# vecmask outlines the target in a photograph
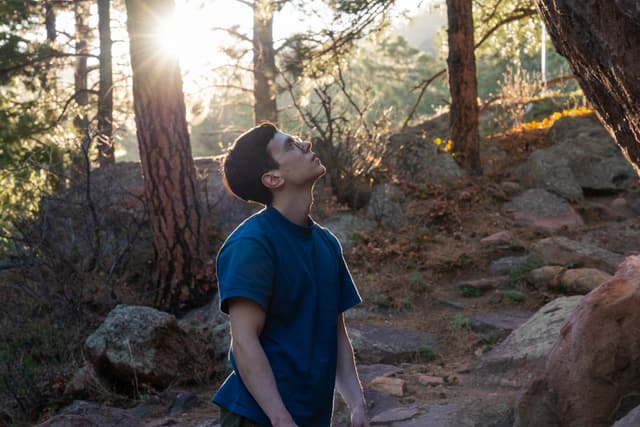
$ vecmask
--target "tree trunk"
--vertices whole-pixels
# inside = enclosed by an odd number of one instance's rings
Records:
[[[578,81],[600,120],[612,135],[629,161],[633,164],[636,172],[640,173],[640,14],[637,1],[627,0],[604,1],[536,0],[537,4],[557,51],[567,58]]]
[[[110,0],[98,0],[99,29],[100,49],[100,75],[99,90],[98,113],[98,136],[97,140],[98,158],[98,163],[103,166],[115,163],[112,123],[113,119],[113,103],[112,54],[112,45],[110,23]]]
[[[450,138],[453,143],[453,150],[456,154],[458,162],[470,175],[482,175],[479,151],[479,125],[477,97],[477,87],[473,27],[472,0],[447,0],[448,30],[448,37],[449,49],[448,60],[449,82],[451,98],[450,117]]]
[[[275,78],[276,76],[275,55],[273,43],[273,19],[276,9],[276,4],[274,0],[255,0],[253,14],[254,18],[253,33],[253,51],[254,95],[255,99],[254,112],[254,122],[258,123],[266,120],[277,124],[277,112]]]
[[[47,40],[50,42],[55,42],[57,34],[56,25],[56,13],[50,0],[45,3],[45,25],[47,33]]]
[[[88,103],[88,69],[87,62],[89,51],[88,42],[90,38],[90,29],[88,25],[89,16],[90,12],[89,8],[90,4],[85,0],[79,0],[75,2],[75,8],[74,12],[75,18],[75,41],[76,63],[74,77],[76,94],[75,95],[76,102],[80,106],[86,106]]]
[[[130,53],[133,72],[133,85],[134,107],[141,164],[144,177],[145,196],[149,206],[150,223],[154,238],[155,261],[153,279],[157,289],[155,304],[159,308],[175,313],[204,303],[211,298],[211,286],[204,274],[204,246],[206,241],[204,219],[198,198],[194,163],[192,158],[181,77],[177,59],[166,56],[158,49],[158,17],[167,15],[173,11],[173,0],[126,0],[128,18],[127,24],[130,40]]]

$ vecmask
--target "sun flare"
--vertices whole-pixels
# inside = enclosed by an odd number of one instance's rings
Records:
[[[161,20],[158,35],[159,48],[163,54],[177,58],[184,72],[201,72],[212,60],[211,46],[221,41],[212,39],[211,24],[208,20],[209,13],[205,9],[184,4],[178,4],[173,14]]]

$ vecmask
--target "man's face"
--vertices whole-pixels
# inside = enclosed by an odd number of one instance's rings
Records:
[[[280,176],[284,179],[285,185],[300,186],[311,184],[326,173],[326,169],[314,152],[311,149],[312,145],[311,143],[281,132],[277,132],[269,143],[267,147],[273,158],[280,166],[278,170]]]

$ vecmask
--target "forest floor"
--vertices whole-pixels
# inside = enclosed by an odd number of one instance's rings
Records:
[[[462,281],[488,278],[490,263],[501,257],[526,255],[531,243],[559,233],[520,226],[502,206],[508,199],[500,185],[507,171],[524,160],[534,149],[547,146],[547,128],[504,134],[493,138],[490,142],[499,146],[509,154],[495,161],[503,163],[493,176],[465,178],[448,185],[430,185],[415,183],[400,183],[409,199],[407,210],[407,225],[398,230],[380,227],[353,236],[354,243],[345,248],[345,256],[364,301],[349,321],[352,325],[368,324],[422,331],[434,337],[437,345],[418,348],[413,356],[388,361],[399,369],[393,376],[404,379],[406,389],[399,401],[401,405],[425,408],[432,404],[444,405],[453,401],[492,399],[504,402],[507,411],[512,411],[518,387],[492,388],[472,384],[472,371],[481,356],[498,343],[473,331],[469,326],[469,320],[474,314],[509,310],[532,313],[559,295],[518,284],[514,276],[513,292],[498,291],[469,296],[457,285]],[[212,384],[191,390],[204,403],[195,406],[178,418],[159,417],[150,425],[177,425],[206,427],[216,425],[217,407],[207,402],[218,384]],[[489,246],[480,242],[482,238],[507,229],[514,237],[509,245]],[[344,405],[338,404],[335,426],[348,425]],[[443,379],[442,385],[426,385],[419,380],[421,374]],[[587,218],[585,229],[598,224],[598,218]],[[316,200],[322,212],[330,211],[323,200]],[[579,234],[580,230],[564,230],[559,232]],[[362,364],[367,355],[358,355]],[[599,195],[600,200],[614,196]],[[414,424],[381,424],[410,426]]]
[[[465,177],[446,185],[398,182],[407,198],[405,226],[395,229],[380,226],[365,232],[352,234],[352,243],[345,245],[345,257],[364,301],[348,318],[349,325],[377,325],[426,332],[437,342],[432,346],[418,346],[414,354],[385,362],[399,369],[392,375],[405,381],[404,394],[396,399],[401,405],[423,409],[435,404],[444,405],[456,401],[491,399],[503,401],[510,411],[519,387],[494,388],[478,386],[472,379],[473,370],[480,357],[496,345],[496,341],[473,331],[468,322],[475,314],[508,310],[532,313],[559,295],[546,290],[533,289],[522,284],[512,275],[512,292],[496,291],[470,295],[459,287],[459,282],[491,277],[490,264],[501,257],[526,255],[531,244],[545,237],[560,234],[574,236],[609,219],[600,218],[574,205],[586,221],[582,228],[553,231],[521,226],[503,206],[511,196],[505,183],[508,171],[525,160],[531,152],[548,145],[548,128],[516,131],[495,136],[484,143],[495,145],[500,150],[486,150],[487,153],[501,153],[500,157],[482,159],[493,164],[492,173],[479,177]],[[208,384],[177,387],[129,403],[136,406],[131,411],[149,426],[213,427],[217,425],[218,409],[209,400],[223,378],[218,378]],[[323,215],[316,218],[319,223],[337,213],[335,202],[318,197],[314,209]],[[514,236],[508,245],[485,245],[480,239],[501,231],[508,231]],[[183,409],[170,414],[168,409],[182,391],[194,397]],[[335,427],[347,425],[344,405],[338,402]],[[442,379],[442,385],[424,384],[420,374]],[[616,195],[601,194],[594,197],[605,204]],[[368,364],[367,355],[357,354],[360,365]],[[388,423],[381,425],[410,426],[415,424]]]

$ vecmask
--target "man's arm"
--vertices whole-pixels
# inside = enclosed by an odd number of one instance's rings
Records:
[[[236,364],[243,382],[253,397],[268,417],[274,427],[295,427],[296,425],[284,404],[277,388],[270,364],[259,341],[259,337],[264,326],[266,314],[258,304],[246,298],[233,298],[228,302],[231,328],[231,347]]]
[[[340,314],[338,321],[338,336],[337,357],[336,386],[338,391],[349,406],[351,413],[351,421],[353,427],[368,427],[369,425],[366,416],[366,409],[364,395],[362,388],[356,369],[352,345],[347,333],[344,318],[344,314]]]

